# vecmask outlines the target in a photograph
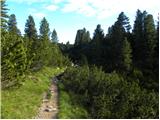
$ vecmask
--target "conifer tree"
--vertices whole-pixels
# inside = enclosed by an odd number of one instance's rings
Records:
[[[121,55],[122,59],[122,64],[121,62],[122,66],[121,64],[123,70],[125,71],[129,71],[131,69],[132,61],[132,54],[131,56],[132,50],[130,44],[127,39],[126,37],[125,39],[122,43],[122,49],[121,47],[122,53],[122,57]]]
[[[156,30],[156,46],[154,50],[154,63],[153,61],[154,65],[153,63],[153,69],[155,72],[155,74],[158,82],[159,78],[158,79],[159,75],[159,18],[158,18]]]
[[[25,25],[25,31],[24,29],[25,33],[29,39],[37,39],[38,34],[37,36],[37,30],[36,29],[34,20],[32,16],[30,14],[30,17],[29,15]]]
[[[89,31],[85,31],[82,37],[81,45],[82,44],[86,44],[90,42],[90,35]]]
[[[5,7],[8,6],[6,4],[6,0],[0,0],[1,8],[1,23],[0,27],[4,29],[7,29],[7,20],[8,16],[7,13],[9,9]]]
[[[51,61],[52,57],[52,50],[49,37],[50,33],[49,24],[46,19],[45,17],[44,17],[41,22],[40,25],[40,30],[39,28],[40,32],[40,50],[39,52],[40,56],[39,61],[41,61],[41,66],[45,65],[49,65],[47,64]]]
[[[17,27],[17,23],[15,14],[11,14],[9,17],[8,24],[8,31],[19,35],[21,34],[19,29]]]
[[[30,15],[26,21],[25,28],[24,33],[25,31],[25,36],[24,38],[25,44],[27,48],[27,56],[29,69],[34,69],[35,66],[36,68],[37,62],[39,58],[38,55],[39,57],[38,51],[39,53],[39,43],[40,43],[38,39],[37,31],[36,29],[34,20],[32,16]]]
[[[21,84],[23,82],[24,78],[23,79],[26,69],[27,71],[27,62],[26,49],[24,45],[24,42],[21,36],[20,36],[15,33],[6,33],[6,34],[2,36],[2,41],[5,41],[5,44],[2,44],[2,53],[1,58],[2,58],[1,62],[2,76],[1,81],[2,79],[2,89],[7,88],[13,86],[17,86]]]
[[[144,20],[144,34],[146,46],[147,48],[145,52],[146,56],[145,54],[146,57],[144,63],[146,60],[145,67],[149,69],[153,69],[153,58],[154,50],[156,46],[156,31],[154,21],[153,16],[149,14],[149,16],[148,14]]]
[[[104,39],[104,36],[103,29],[102,29],[100,24],[98,24],[94,32],[93,38],[92,42],[93,41],[97,46],[101,44]]]
[[[102,29],[100,24],[98,24],[94,32],[92,42],[91,40],[93,51],[95,52],[91,53],[93,55],[91,56],[95,56],[93,58],[96,64],[100,64],[100,62],[102,58],[102,46],[104,39],[104,34],[103,29]]]
[[[56,30],[54,29],[52,33],[51,38],[52,42],[57,43],[58,43],[58,38]]]
[[[133,32],[133,36],[134,40],[133,45],[133,61],[136,67],[141,68],[143,68],[145,65],[144,61],[143,61],[145,56],[146,59],[146,50],[147,52],[146,48],[147,49],[146,45],[147,47],[146,41],[144,35],[145,37],[144,33],[145,35],[144,30],[144,20],[146,17],[147,13],[146,11],[142,12],[139,10],[137,10],[136,17],[136,19],[134,23]]]
[[[78,30],[76,35],[75,44],[76,45],[80,45],[87,44],[90,40],[90,35],[89,31],[86,31],[86,28],[85,28]]]
[[[130,31],[131,27],[131,25],[129,23],[129,18],[123,13],[125,12],[121,12],[119,15],[118,20],[117,22],[124,27],[124,28],[126,32]]]
[[[50,34],[49,24],[46,19],[45,17],[44,17],[41,22],[40,24],[40,28],[39,31],[40,29],[40,34],[41,38],[45,38],[49,40]]]

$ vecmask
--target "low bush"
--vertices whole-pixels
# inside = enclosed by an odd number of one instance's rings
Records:
[[[76,104],[80,105],[85,108],[88,112],[90,117],[88,118],[102,118],[100,119],[107,118],[113,119],[120,118],[124,118],[122,119],[129,118],[158,118],[158,93],[141,88],[138,82],[134,80],[130,81],[126,80],[126,76],[124,77],[115,72],[109,73],[104,73],[100,68],[94,67],[94,66],[90,68],[88,66],[85,66],[81,67],[74,67],[68,68],[62,78],[62,82],[64,85],[65,90],[67,93],[71,93],[72,98],[74,97],[75,98],[70,100],[70,102],[74,101]],[[82,118],[77,116],[76,118]]]

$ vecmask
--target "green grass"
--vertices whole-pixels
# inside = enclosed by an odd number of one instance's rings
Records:
[[[24,84],[19,88],[18,89],[2,90],[1,95],[1,118],[6,119],[22,119],[35,117],[42,100],[43,93],[47,91],[50,85],[50,78],[64,71],[64,69],[60,69],[54,68],[44,67],[43,69],[38,72],[31,74],[26,76]]]
[[[77,102],[76,104],[76,100],[72,99],[74,98],[74,94],[69,94],[67,91],[66,92],[62,83],[59,83],[59,109],[58,118],[61,119],[75,119],[82,118],[80,119],[88,118],[88,114],[86,110],[80,105]]]

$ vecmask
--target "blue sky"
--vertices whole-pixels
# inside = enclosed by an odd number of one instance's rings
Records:
[[[130,22],[132,26],[135,19],[136,9],[145,10],[149,13],[154,15],[155,20],[157,20],[158,13],[160,9],[159,8],[159,0],[7,0],[6,2],[10,10],[9,13],[10,14],[14,13],[16,15],[18,26],[22,33],[23,35],[26,21],[29,15],[33,16],[35,21],[37,30],[39,31],[39,27],[41,19],[45,16],[50,25],[50,30],[56,29],[60,44],[61,42],[66,43],[68,40],[70,43],[74,43],[76,33],[78,29],[82,29],[84,27],[88,30],[90,31],[91,38],[92,36],[97,24],[101,24],[102,28],[104,29],[104,33],[107,33],[107,28],[113,24],[116,20],[118,16],[118,14],[122,11],[124,11],[126,15],[130,18]]]

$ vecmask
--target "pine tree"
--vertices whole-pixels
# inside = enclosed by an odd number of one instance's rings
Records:
[[[144,20],[146,17],[147,13],[146,11],[142,12],[139,10],[137,10],[136,17],[136,19],[134,23],[133,32],[133,40],[134,38],[133,45],[133,61],[136,67],[141,68],[143,68],[145,65],[144,61],[143,61],[146,56],[147,46],[144,33]]]
[[[130,44],[127,40],[127,38],[125,38],[124,42],[123,40],[121,51],[122,49],[122,54],[121,58],[122,56],[122,61],[121,65],[123,70],[125,71],[129,71],[131,69],[132,61],[132,54],[131,56],[132,50]]]
[[[21,36],[16,35],[18,34],[11,33],[7,33],[2,36],[2,42],[6,41],[5,42],[5,44],[2,44],[2,53],[1,58],[2,58],[1,62],[2,76],[1,80],[2,84],[2,89],[7,88],[13,86],[19,86],[24,80],[25,79],[21,77],[24,77],[25,72],[27,69],[27,62],[26,49],[24,45],[24,42]]]
[[[108,71],[112,71],[116,69],[120,70],[120,71],[125,69],[127,71],[130,65],[127,63],[127,58],[129,62],[133,60],[129,60],[130,58],[125,55],[124,54],[125,49],[130,49],[131,51],[130,44],[129,47],[130,48],[126,47],[129,43],[128,44],[128,40],[124,40],[128,38],[128,34],[130,33],[130,26],[128,17],[123,13],[125,12],[121,12],[118,17],[116,22],[108,29],[108,34],[106,35],[104,45],[106,45],[102,48],[104,48],[104,57],[106,60],[106,62],[105,63]],[[128,54],[130,54],[130,50],[129,53],[125,53]],[[128,64],[128,66],[126,65]],[[131,55],[128,55],[129,56]]]
[[[52,33],[51,38],[52,42],[57,43],[58,43],[58,38],[56,30],[54,29]]]
[[[49,36],[50,35],[49,31],[50,33],[49,24],[47,21],[45,17],[44,17],[41,22],[40,25],[40,30],[39,28],[40,32],[40,49],[39,53],[40,57],[39,59],[40,63],[40,66],[47,65],[48,65],[48,64],[52,59],[52,50],[50,41]]]
[[[102,58],[103,60],[102,55],[102,46],[104,39],[104,34],[103,29],[102,29],[100,24],[98,24],[94,32],[92,41],[91,41],[93,53],[91,53],[93,57],[95,64],[100,65],[101,63]]]
[[[159,16],[158,18],[156,30],[156,46],[154,50],[154,60],[153,64],[154,62],[153,67],[154,69],[153,70],[155,73],[157,81],[160,82],[158,81],[159,79]]]
[[[103,29],[102,29],[100,24],[98,24],[94,32],[93,38],[92,42],[93,40],[93,44],[94,43],[98,46],[101,44],[104,39],[104,36]]]
[[[89,43],[91,39],[90,40],[90,35],[89,31],[85,31],[83,34],[81,44],[85,44]]]
[[[90,35],[89,31],[86,31],[86,28],[85,28],[78,30],[76,36],[75,43],[76,47],[78,45],[83,45],[88,43],[89,41],[90,43]]]
[[[147,53],[145,53],[146,59],[144,60],[145,64],[145,67],[149,69],[153,69],[153,58],[154,50],[156,46],[156,31],[154,21],[153,16],[149,14],[149,16],[148,14],[144,20],[144,34],[146,46],[147,48],[145,52]]]
[[[34,20],[32,16],[30,14],[30,17],[29,15],[25,25],[25,31],[24,29],[25,33],[25,37],[24,38],[25,44],[27,48],[27,53],[28,65],[29,69],[34,69],[34,67],[36,67],[38,59],[39,53],[38,55],[39,47],[39,43],[40,43],[38,39],[37,31],[36,29]]]
[[[50,34],[49,24],[46,19],[45,17],[44,17],[41,22],[40,24],[40,28],[39,31],[40,29],[40,34],[41,38],[45,38],[49,40]]]
[[[1,7],[1,23],[0,27],[4,29],[7,29],[7,17],[8,19],[7,11],[10,9],[6,8],[7,4],[6,6],[6,0],[2,0],[0,1]]]
[[[82,30],[77,30],[77,32],[74,45],[76,46],[80,44],[82,34]]]
[[[128,32],[129,32],[131,28],[131,25],[129,23],[129,18],[123,13],[125,12],[122,12],[119,14],[118,21],[117,20],[118,24],[121,24],[119,25],[123,26],[123,27],[127,33]]]
[[[37,30],[36,29],[34,20],[32,16],[30,14],[30,17],[29,15],[25,25],[25,31],[24,29],[25,33],[29,39],[37,39],[38,34],[37,36]]]
[[[18,34],[19,36],[21,34],[19,29],[17,27],[17,23],[15,14],[11,14],[9,17],[8,24],[8,31],[14,33]]]
[[[116,25],[112,26],[112,31],[108,40],[109,40],[108,43],[108,54],[109,52],[108,57],[110,59],[108,65],[110,65],[110,69],[113,70],[117,68],[119,68],[119,66],[121,62],[121,56],[120,56],[121,54],[122,42],[124,39],[124,31],[122,30],[125,30],[121,27],[118,26],[120,25],[114,24]]]

